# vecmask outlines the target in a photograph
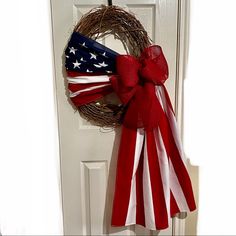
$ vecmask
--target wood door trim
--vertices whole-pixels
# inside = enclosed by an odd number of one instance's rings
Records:
[[[174,106],[181,139],[183,142],[183,95],[184,89],[183,85],[184,85],[185,74],[188,56],[189,42],[189,21],[190,5],[188,0],[178,0],[177,26],[177,34],[176,67],[176,71],[175,94],[175,102]],[[173,219],[173,230],[172,235],[185,235],[185,223],[186,213],[181,213]]]

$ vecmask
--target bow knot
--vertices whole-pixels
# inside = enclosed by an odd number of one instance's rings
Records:
[[[127,127],[134,128],[139,128],[152,129],[158,125],[160,104],[156,96],[155,86],[157,85],[162,86],[168,77],[168,66],[161,47],[155,45],[149,47],[144,50],[139,58],[129,55],[119,55],[116,59],[116,63],[117,75],[111,77],[111,84],[123,104],[127,105],[127,110],[123,122]]]

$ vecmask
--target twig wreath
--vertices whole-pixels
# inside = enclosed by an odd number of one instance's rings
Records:
[[[102,38],[108,35],[114,35],[114,37],[122,42],[125,49],[128,53],[136,57],[140,56],[140,55],[144,48],[148,47],[151,43],[146,31],[138,19],[133,14],[126,11],[119,7],[115,6],[107,6],[103,5],[93,9],[84,15],[75,27],[74,31],[78,32],[86,36],[95,40]],[[122,114],[124,113],[125,109],[122,104],[106,103],[105,99],[100,99],[97,101],[77,107],[82,117],[96,125],[103,127],[115,127],[121,124]]]
[[[174,112],[168,92],[164,84],[169,74],[168,64],[161,46],[151,44],[147,34],[140,22],[131,14],[115,6],[101,6],[90,11],[80,20],[71,36],[65,51],[68,86],[71,101],[78,109],[81,115],[91,122],[103,127],[115,127],[122,123],[122,131],[117,162],[115,189],[111,225],[116,226],[126,226],[134,224],[140,224],[152,230],[160,230],[168,227],[171,217],[180,212],[193,211],[196,207],[190,179],[184,162],[185,160],[178,131]],[[110,34],[122,42],[128,54],[124,55],[118,53],[96,41],[96,40]],[[116,104],[106,102],[105,97],[113,92],[120,98],[120,103]]]

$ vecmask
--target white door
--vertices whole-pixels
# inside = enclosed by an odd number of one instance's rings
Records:
[[[83,14],[92,8],[101,4],[107,4],[107,1],[97,0],[51,0],[52,6],[53,34],[55,66],[56,90],[58,111],[60,143],[61,167],[62,189],[64,224],[64,229],[65,235],[99,235],[103,234],[120,235],[171,235],[175,228],[175,223],[172,224],[169,229],[159,232],[149,231],[140,226],[135,226],[119,228],[114,228],[110,226],[110,220],[111,214],[117,152],[119,141],[119,129],[115,131],[107,131],[91,125],[81,118],[78,112],[76,113],[68,101],[65,82],[65,73],[63,65],[64,57],[63,52],[74,26]],[[176,92],[179,85],[176,84],[177,46],[178,29],[177,25],[178,19],[178,0],[135,0],[129,1],[125,0],[119,1],[114,0],[112,4],[121,6],[134,13],[144,26],[154,42],[162,46],[169,65],[170,75],[169,79],[166,85],[173,103],[175,105]],[[110,37],[102,42],[106,45],[119,52],[125,52],[121,44]]]

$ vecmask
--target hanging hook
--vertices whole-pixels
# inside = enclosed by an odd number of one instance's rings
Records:
[[[108,0],[108,6],[112,6],[112,0]]]

